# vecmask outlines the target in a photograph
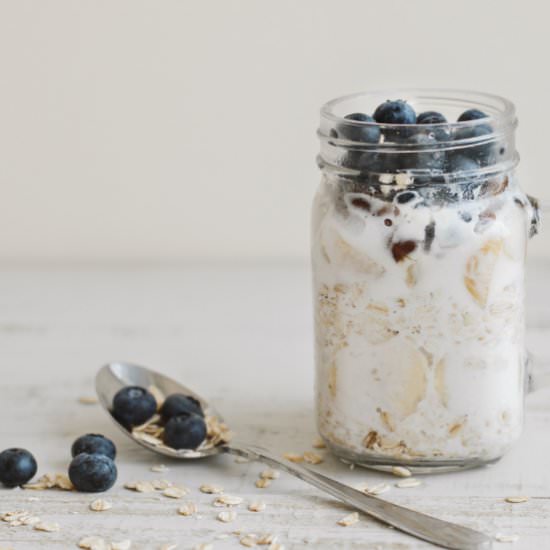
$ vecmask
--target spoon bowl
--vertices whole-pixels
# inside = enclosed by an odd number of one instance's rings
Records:
[[[157,388],[165,396],[178,393],[193,397],[198,400],[206,416],[214,416],[223,422],[222,417],[205,399],[187,387],[162,374],[147,368],[126,362],[114,362],[106,365],[100,369],[96,376],[95,382],[96,390],[100,403],[108,413],[111,419],[124,434],[140,445],[150,450],[172,458],[183,459],[195,459],[209,457],[226,451],[222,446],[212,446],[200,447],[196,450],[182,449],[177,450],[163,445],[156,445],[135,436],[133,432],[125,427],[117,421],[113,414],[112,407],[113,399],[116,393],[125,386],[138,386],[148,389],[152,387]]]

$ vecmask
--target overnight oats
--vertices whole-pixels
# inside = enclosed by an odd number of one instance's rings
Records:
[[[536,209],[520,189],[514,172],[518,159],[514,144],[515,116],[512,104],[496,96],[458,92],[402,92],[395,94],[360,94],[329,102],[321,111],[319,164],[324,175],[313,206],[312,241],[316,343],[316,395],[319,432],[329,447],[341,458],[365,464],[405,464],[423,466],[463,466],[494,461],[503,455],[521,433],[525,382],[524,307],[524,263],[527,238],[536,231]]]

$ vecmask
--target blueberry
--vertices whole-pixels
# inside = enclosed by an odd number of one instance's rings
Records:
[[[470,109],[463,112],[458,118],[458,122],[462,122],[467,121],[476,120],[489,117],[489,116],[480,110],[476,109]]]
[[[74,457],[70,464],[68,473],[71,481],[77,490],[83,492],[102,492],[111,488],[115,483],[117,476],[117,470],[114,462],[110,457],[100,454],[94,454],[82,453]]]
[[[485,166],[494,162],[494,143],[489,141],[479,143],[469,144],[461,151],[461,155],[467,156],[476,161],[482,166]],[[479,124],[474,126],[456,129],[454,135],[454,140],[463,140],[476,138],[480,138],[484,136],[490,136],[493,132],[492,128],[486,124]]]
[[[181,394],[172,394],[166,398],[160,410],[160,414],[162,415],[164,422],[175,416],[186,413],[193,413],[204,417],[204,413],[201,406],[200,402],[192,396],[188,396]]]
[[[37,468],[37,464],[33,455],[27,450],[19,448],[10,448],[0,453],[0,482],[9,487],[15,487],[27,483],[36,474]]]
[[[406,101],[400,100],[390,101],[392,100],[387,100],[387,101],[378,106],[374,114],[374,120],[379,123],[388,124],[416,124],[416,115],[414,110]]]
[[[374,124],[360,125],[349,124],[343,123],[338,126],[338,135],[346,139],[353,141],[369,143],[378,143],[380,136],[380,128]],[[361,122],[375,123],[374,119],[370,116],[363,113],[353,113],[343,117],[347,120]]]
[[[387,173],[396,173],[401,168],[402,160],[402,155],[395,153],[383,152],[381,151],[376,153],[372,152],[364,152],[357,161],[357,169],[364,173],[374,173],[378,174]]]
[[[206,425],[202,416],[192,413],[185,413],[173,417],[166,423],[164,433],[164,443],[168,446],[174,449],[195,449],[205,440],[207,433]]]
[[[448,166],[448,170],[452,172],[461,172],[474,171],[479,169],[479,164],[473,159],[466,155],[456,154],[449,158]]]
[[[442,124],[448,123],[446,117],[438,112],[434,111],[426,111],[419,114],[415,123],[423,125]],[[439,127],[439,126],[430,130],[433,134],[437,141],[448,141],[450,138],[450,133],[448,127]]]
[[[157,404],[153,395],[144,388],[137,386],[127,386],[118,391],[113,400],[113,415],[120,423],[128,429],[142,424],[151,418],[155,413],[157,409]]]
[[[102,454],[114,460],[116,455],[116,448],[113,442],[109,439],[100,434],[86,434],[75,440],[71,449],[72,458],[82,453],[95,454]]]
[[[401,193],[396,196],[396,199],[399,204],[405,204],[416,198],[417,194],[414,192],[410,191],[406,191],[402,193]]]
[[[389,100],[378,106],[374,114],[374,120],[379,123],[384,124],[392,124],[411,125],[416,123],[416,115],[414,110],[409,104],[402,100],[391,101]],[[414,129],[401,128],[397,129],[393,128],[386,128],[383,130],[385,141],[391,142],[398,142],[402,139],[412,135]]]
[[[444,115],[438,112],[434,111],[426,111],[419,114],[416,119],[416,124],[436,124],[447,123],[447,120]]]
[[[434,134],[419,133],[410,137],[407,141],[413,148],[413,152],[405,154],[405,160],[406,164],[405,168],[417,170],[426,170],[435,171],[442,170],[445,160],[445,152],[438,147],[438,141]]]

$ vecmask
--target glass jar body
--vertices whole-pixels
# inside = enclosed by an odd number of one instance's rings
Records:
[[[425,184],[420,188],[394,186],[389,194],[372,193],[370,186],[363,189],[357,181],[326,169],[314,201],[312,221],[312,257],[315,315],[316,403],[319,432],[331,450],[344,459],[365,464],[450,465],[461,466],[490,462],[500,458],[521,434],[525,383],[524,304],[524,260],[530,220],[530,202],[520,190],[513,169],[485,181],[473,195],[465,189],[451,200],[440,198],[445,184]]]

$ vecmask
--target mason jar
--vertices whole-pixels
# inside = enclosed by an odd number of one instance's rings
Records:
[[[312,220],[312,256],[315,320],[316,376],[316,406],[319,432],[328,447],[343,460],[381,468],[397,464],[426,469],[460,468],[493,462],[502,456],[521,434],[526,380],[524,301],[524,265],[527,239],[538,231],[538,209],[520,188],[515,171],[519,160],[514,140],[517,121],[513,104],[499,96],[461,91],[401,90],[356,94],[331,101],[321,108],[319,166],[323,175],[314,201]],[[366,116],[389,98],[401,99],[418,114],[435,111],[445,117],[418,116],[419,123],[379,123]],[[478,111],[472,118],[462,113]]]

